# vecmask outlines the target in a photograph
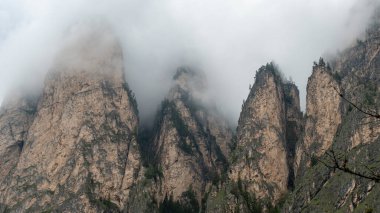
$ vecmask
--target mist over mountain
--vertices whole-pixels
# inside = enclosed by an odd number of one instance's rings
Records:
[[[310,65],[324,53],[334,53],[355,42],[364,32],[379,1],[374,0],[322,1],[306,1],[298,0],[276,1],[191,1],[184,2],[168,0],[160,1],[139,1],[135,0],[123,1],[114,0],[108,1],[91,1],[85,0],[53,1],[3,0],[0,7],[0,94],[2,100],[8,91],[21,86],[28,90],[41,90],[44,77],[50,68],[58,52],[73,35],[79,36],[87,30],[101,26],[107,26],[121,43],[124,55],[125,76],[137,98],[141,120],[145,122],[151,121],[161,101],[169,90],[172,77],[178,66],[187,65],[202,70],[208,78],[208,97],[214,101],[222,113],[235,125],[239,115],[241,103],[248,93],[248,87],[252,80],[256,69],[269,61],[275,61],[279,66],[286,77],[291,77],[300,89],[301,108],[305,110],[306,81],[311,72]]]
[[[188,1],[91,1],[5,0],[0,5],[0,193],[0,212],[34,212],[189,213],[241,213],[380,212],[380,2],[372,0],[324,1],[287,0],[283,1]]]

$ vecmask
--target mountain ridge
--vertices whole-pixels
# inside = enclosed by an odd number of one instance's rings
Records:
[[[189,66],[179,67],[173,77],[171,87],[156,114],[153,128],[143,127],[139,120],[137,101],[125,78],[122,48],[116,37],[106,31],[93,31],[64,48],[46,77],[42,93],[37,98],[17,91],[3,102],[0,111],[0,212],[168,212],[347,212],[375,212],[379,210],[380,187],[376,181],[348,173],[334,166],[334,159],[351,170],[367,176],[379,172],[380,124],[377,119],[358,110],[357,105],[363,110],[378,113],[380,104],[380,48],[379,25],[374,24],[370,29],[365,40],[344,51],[336,58],[328,63],[321,58],[312,68],[312,73],[308,80],[305,115],[300,110],[299,91],[295,84],[285,80],[277,65],[271,62],[258,69],[254,83],[247,98],[243,103],[238,123],[235,132],[206,95],[207,80],[202,72]]]

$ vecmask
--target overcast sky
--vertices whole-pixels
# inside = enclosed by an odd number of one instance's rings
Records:
[[[300,88],[302,109],[305,104],[307,78],[311,73],[312,62],[318,60],[321,55],[333,53],[346,47],[363,34],[375,7],[380,4],[379,0],[233,0],[229,1],[205,0],[74,0],[0,0],[0,101],[9,90],[20,85],[38,87],[41,80],[50,67],[56,53],[60,49],[65,38],[65,32],[73,25],[79,22],[99,20],[109,23],[123,45],[127,81],[135,92],[143,120],[155,112],[157,105],[163,98],[167,91],[175,68],[180,65],[190,65],[201,69],[206,73],[210,87],[210,97],[214,99],[221,111],[232,120],[236,121],[240,113],[242,101],[247,97],[249,84],[253,84],[255,71],[262,65],[273,60],[277,63],[286,76],[291,77]]]

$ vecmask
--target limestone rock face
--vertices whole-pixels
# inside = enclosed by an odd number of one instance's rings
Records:
[[[328,124],[330,125],[314,126],[313,132],[307,124],[304,139],[308,133],[319,133],[309,147],[317,147],[309,152],[319,154],[321,160],[331,165],[332,159],[322,153],[326,151],[334,151],[339,163],[344,164],[353,171],[369,176],[380,173],[379,155],[380,135],[380,124],[379,119],[362,113],[345,100],[339,99],[333,89],[327,90],[327,79],[330,79],[332,85],[339,86],[339,90],[346,99],[368,112],[379,112],[380,100],[379,92],[380,88],[380,45],[380,25],[378,21],[368,30],[364,41],[358,41],[356,45],[346,50],[333,60],[331,71],[321,73],[327,68],[318,66],[311,78],[320,76],[319,80],[314,83],[323,93],[316,97],[319,100],[326,100],[319,104],[319,110],[312,106],[307,108],[307,115],[319,115],[314,117],[317,122],[321,120],[320,124]],[[295,189],[287,200],[283,210],[288,212],[380,212],[379,198],[380,200],[380,190],[378,184],[371,180],[337,170],[331,170],[318,161],[312,163],[310,168],[306,169],[301,177],[297,178]],[[312,86],[308,86],[308,100],[315,92],[309,90]],[[315,113],[324,111],[328,114]],[[325,146],[327,150],[319,149]],[[313,85],[313,82],[309,80],[309,84]],[[323,110],[323,104],[327,107]],[[310,122],[309,116],[306,122]],[[331,104],[335,102],[335,107]],[[317,106],[315,101],[311,99]],[[334,112],[337,114],[329,114]]]
[[[301,137],[304,130],[304,120],[303,115],[300,109],[299,91],[295,84],[291,83],[285,83],[284,86],[285,103],[286,113],[286,133],[288,165],[289,171],[288,188],[293,188],[295,179],[294,163],[296,152],[296,147]]]
[[[233,150],[230,155],[231,163],[228,173],[228,179],[213,187],[208,196],[206,212],[266,212],[274,210],[273,208],[294,184],[294,177],[292,168],[295,154],[295,147],[303,130],[303,116],[300,110],[299,95],[298,89],[292,82],[288,82],[282,78],[278,68],[272,63],[260,68],[256,74],[256,80],[247,99],[243,104],[238,124],[236,136],[233,140]]]
[[[0,110],[0,179],[0,183],[3,181],[7,174],[9,174],[16,166],[26,140],[27,136],[28,130],[33,120],[35,114],[36,106],[36,98],[32,98],[24,97],[19,91],[19,94],[13,94],[12,97],[7,98],[5,104],[4,102]]]
[[[0,202],[10,210],[14,211],[27,210],[32,212],[52,209],[62,212],[98,212],[105,208],[117,210],[127,207],[130,189],[140,177],[140,155],[136,139],[138,123],[137,110],[135,100],[124,79],[123,61],[122,52],[119,44],[113,35],[107,32],[87,32],[69,42],[57,58],[56,62],[46,78],[43,93],[38,102],[38,106],[29,127],[29,118],[15,132],[17,138],[12,141],[24,141],[22,152],[14,169],[5,176],[0,186]],[[2,117],[12,114],[4,111]],[[28,118],[25,114],[13,115]],[[20,134],[21,130],[28,134]]]
[[[291,131],[297,132],[296,127],[289,124],[293,121],[295,126],[300,126],[297,124],[300,115],[299,106],[298,90],[292,86],[284,85],[281,78],[273,64],[269,64],[259,69],[254,86],[253,86],[249,95],[242,108],[242,112],[240,116],[237,131],[235,156],[235,160],[232,164],[229,175],[230,179],[236,182],[241,181],[245,186],[247,191],[254,194],[259,199],[269,199],[275,204],[287,190],[289,177],[288,152],[288,148],[287,137],[295,137]],[[294,138],[291,143],[294,144],[288,147],[294,146],[296,138]],[[287,130],[287,126],[289,126],[289,135],[286,134]]]
[[[216,117],[203,106],[202,97],[202,91],[204,88],[204,78],[201,73],[195,72],[187,67],[180,67],[174,77],[174,84],[166,100],[162,103],[161,110],[158,114],[154,137],[154,141],[156,160],[158,165],[162,171],[161,188],[161,200],[165,197],[170,197],[174,200],[184,200],[184,196],[191,192],[195,197],[199,204],[204,195],[207,185],[220,176],[227,166],[227,161],[221,149],[222,146],[226,150],[232,134],[227,125],[220,117]]]
[[[311,156],[319,157],[327,151],[331,146],[338,127],[341,122],[341,99],[337,91],[340,91],[339,83],[334,79],[331,71],[321,60],[321,63],[313,67],[313,72],[308,81],[307,87],[306,110],[306,118],[305,131],[301,143],[299,143],[296,152],[296,158],[294,168],[296,175],[299,170],[303,171],[306,167],[310,166],[310,162]]]
[[[380,212],[380,184],[367,176],[380,174],[380,119],[370,115],[380,113],[380,20],[370,27],[365,38],[326,63],[322,59],[313,65],[313,71],[308,81],[305,116],[300,110],[299,92],[294,83],[285,80],[273,62],[257,70],[255,83],[243,104],[236,132],[231,131],[228,123],[206,95],[207,85],[205,75],[188,67],[180,67],[174,76],[171,89],[160,107],[152,129],[139,128],[139,122],[137,105],[133,92],[128,87],[124,74],[122,50],[118,41],[109,29],[96,26],[67,32],[67,39],[46,77],[42,92],[36,96],[24,91],[16,90],[5,100],[0,109],[0,212],[277,212]],[[333,163],[328,155],[332,151],[337,154],[338,161],[363,177],[327,167]]]

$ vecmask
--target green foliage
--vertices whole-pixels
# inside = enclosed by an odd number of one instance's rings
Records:
[[[365,42],[363,40],[359,39],[357,39],[356,42],[358,46],[361,46],[365,44]]]
[[[191,114],[191,117],[194,118],[194,119],[196,123],[199,128],[197,129],[195,134],[201,135],[205,138],[206,142],[206,147],[208,151],[213,152],[215,153],[217,158],[215,162],[220,163],[223,165],[224,169],[226,169],[228,165],[227,159],[226,158],[222,152],[219,146],[217,145],[215,136],[214,136],[210,133],[210,129],[208,128],[205,129],[204,123],[199,117],[197,114],[198,111],[208,112],[209,109],[206,108],[200,104],[195,100],[192,97],[188,92],[184,91],[182,93],[181,99],[186,107],[187,108],[188,108]],[[187,133],[187,138],[189,139],[196,151],[200,152],[200,147],[199,149],[198,143],[195,142],[194,133]],[[190,148],[192,148],[191,145]]]
[[[43,211],[40,213],[49,213],[53,212],[53,209],[49,208],[49,209]]]
[[[285,80],[284,74],[281,72],[278,66],[275,62],[271,61],[273,62],[268,63],[265,65],[259,68],[259,69],[256,74],[256,80],[255,84],[259,83],[256,81],[260,81],[260,78],[257,77],[262,73],[269,72],[276,76],[275,80],[277,81],[281,81]],[[278,83],[280,82],[276,82]]]
[[[144,175],[146,179],[154,179],[155,181],[159,178],[162,178],[163,176],[162,168],[157,166],[154,166],[150,164],[147,168],[146,167],[145,173]]]
[[[365,103],[366,105],[370,105],[371,106],[375,104],[374,96],[369,93],[366,93],[365,96]]]
[[[316,142],[314,143],[312,143],[310,147],[310,150],[314,151],[319,149],[319,147],[320,149],[322,145],[320,144],[322,143]]]
[[[188,190],[182,193],[181,198],[179,201],[174,201],[172,196],[168,197],[169,196],[165,196],[164,201],[160,204],[159,208],[159,212],[162,213],[198,213],[200,209],[200,207],[195,195],[194,191],[191,189]]]
[[[216,173],[216,172],[211,175],[212,184],[215,185],[216,185],[222,180],[220,176]]]
[[[129,100],[131,104],[136,115],[138,115],[139,111],[138,110],[138,106],[136,98],[134,92],[130,89],[128,84],[127,83],[123,83],[123,87],[125,91],[126,89],[129,99]]]
[[[184,192],[181,197],[184,200],[186,200],[186,204],[187,208],[191,208],[193,211],[198,212],[200,207],[195,195],[194,191],[190,188],[190,189]]]
[[[192,142],[194,141],[194,136],[190,133],[188,128],[184,121],[182,120],[181,116],[177,110],[175,105],[172,101],[168,103],[168,108],[170,115],[171,120],[179,135],[180,139],[178,145],[184,152],[188,154],[192,154],[193,152],[191,144],[187,144],[187,138],[189,138],[191,143]]]
[[[95,197],[94,193],[94,189],[98,183],[97,183],[93,180],[92,175],[90,172],[87,176],[86,184],[84,190],[84,191],[87,195],[91,203],[104,210],[106,210],[106,212],[119,212],[119,208],[116,204],[112,202],[108,199],[101,198]]]
[[[315,166],[318,162],[318,157],[314,155],[312,155],[311,158],[311,166]]]
[[[27,183],[25,184],[20,187],[23,191],[27,192],[29,191],[33,191],[37,189],[37,184],[35,183],[30,183],[32,184]]]
[[[238,150],[237,143],[237,138],[235,133],[231,139],[231,143],[229,143],[229,147],[231,151],[229,158],[229,159],[232,164],[235,163],[236,163],[240,156],[240,150]]]
[[[293,103],[293,99],[290,95],[286,94],[285,95],[285,103],[288,105],[292,105]]]
[[[249,193],[245,188],[243,185],[242,181],[239,177],[237,184],[237,186],[235,185],[232,186],[231,193],[235,195],[238,199],[241,198],[243,199],[243,202],[249,211],[250,212],[254,213],[258,213],[262,212],[262,206],[257,200],[254,194]]]
[[[341,82],[342,78],[342,76],[339,76],[341,75],[337,72],[334,72],[332,75],[335,81],[336,79],[337,82]]]
[[[319,66],[323,66],[324,67],[326,65],[323,58],[321,56],[318,63]]]
[[[117,205],[109,200],[100,198],[101,199],[96,199],[92,201],[99,207],[105,210],[107,211],[105,212],[119,212],[119,209]]]
[[[37,108],[35,107],[32,107],[28,108],[20,109],[22,110],[26,113],[30,115],[32,115],[36,114],[37,110]]]
[[[377,89],[376,85],[370,83],[366,85],[364,97],[364,104],[368,106],[374,106],[376,102],[376,99],[375,101],[377,94]]]
[[[255,196],[255,194],[248,192],[245,186],[243,181],[239,178],[237,182],[238,183],[233,182],[231,183],[230,188],[230,193],[235,196],[238,202],[238,206],[237,204],[235,211],[239,212],[242,204],[247,211],[247,212],[256,213],[258,213],[263,212],[264,208],[265,207],[269,213],[276,213],[281,212],[281,209],[285,202],[285,196],[281,199],[280,200],[276,206],[272,206],[270,200],[264,199],[258,200]]]
[[[153,144],[153,139],[154,135],[153,134],[153,130],[149,128],[142,127],[139,129],[138,136],[138,142],[144,167],[148,167],[151,165],[155,165],[155,154]]]
[[[178,201],[173,201],[173,197],[171,195],[169,199],[167,196],[163,199],[165,200],[160,204],[159,208],[159,212],[162,213],[168,213],[191,212],[191,208],[190,210],[185,209]]]
[[[283,195],[277,202],[278,203],[274,206],[272,206],[271,202],[265,202],[267,203],[268,213],[280,213],[286,201],[287,197],[287,195]]]
[[[153,132],[158,132],[161,127],[164,117],[169,116],[173,126],[177,131],[180,138],[178,145],[180,149],[182,149],[185,153],[190,154],[193,152],[191,144],[187,144],[187,139],[190,139],[190,143],[194,141],[194,137],[189,131],[187,126],[183,120],[182,120],[181,116],[177,110],[175,104],[175,103],[166,99],[165,100],[161,102],[161,106],[155,121],[155,126],[154,124]]]
[[[349,105],[348,108],[348,112],[351,112],[353,109],[352,105]]]
[[[209,197],[210,191],[207,192],[206,190],[206,192],[202,198],[201,203],[201,211],[199,212],[206,212],[207,206],[207,202]]]
[[[332,71],[332,69],[329,63],[328,64],[327,62],[326,67],[328,71]]]
[[[271,204],[268,208],[268,213],[280,213],[281,211],[279,207],[277,206],[273,207]]]
[[[276,72],[278,68],[277,69],[277,65],[273,62],[269,62],[271,63],[268,63],[264,66],[260,67],[262,68],[259,68],[258,72],[267,71]]]

